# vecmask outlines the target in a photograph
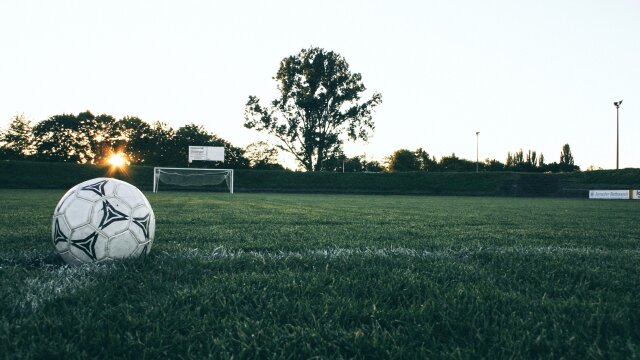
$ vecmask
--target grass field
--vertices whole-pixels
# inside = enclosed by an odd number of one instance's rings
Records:
[[[50,238],[50,217],[64,190],[0,190],[0,358],[90,357],[95,358],[200,358],[204,357],[319,358],[514,358],[640,358],[640,202],[573,199],[314,195],[171,193],[147,194],[157,218],[155,246],[147,258],[96,266],[66,267],[54,253]]]

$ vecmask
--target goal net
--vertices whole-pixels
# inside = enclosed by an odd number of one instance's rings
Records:
[[[226,183],[229,192],[233,194],[233,169],[217,169],[195,168],[176,168],[154,167],[153,192],[157,192],[160,183],[179,186],[212,186]]]

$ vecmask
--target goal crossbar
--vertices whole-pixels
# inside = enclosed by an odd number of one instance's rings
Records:
[[[167,184],[181,186],[195,186],[218,185],[225,181],[231,195],[234,191],[233,184],[233,169],[219,169],[197,168],[181,168],[159,167],[154,167],[153,192],[158,192],[159,182]]]

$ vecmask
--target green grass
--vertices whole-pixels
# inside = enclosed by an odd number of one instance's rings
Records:
[[[640,201],[591,201],[580,199],[243,194],[171,193],[147,194],[157,218],[155,245],[147,258],[96,266],[66,267],[54,253],[50,238],[50,217],[63,190],[0,190],[0,357],[17,358],[89,357],[94,358],[225,358],[229,357],[290,358],[509,358],[513,357],[640,358]]]

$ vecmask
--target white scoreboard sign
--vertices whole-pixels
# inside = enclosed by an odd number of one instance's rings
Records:
[[[224,147],[197,146],[189,146],[189,164],[193,161],[224,161]]]
[[[589,190],[589,199],[639,199],[640,195],[640,190]]]

